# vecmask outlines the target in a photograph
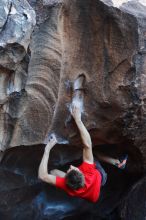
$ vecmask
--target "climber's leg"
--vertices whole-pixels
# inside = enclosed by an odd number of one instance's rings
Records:
[[[108,163],[117,167],[121,169],[124,169],[125,168],[128,157],[128,155],[126,155],[118,159],[113,158],[106,156],[102,154],[96,153],[96,156],[98,160]]]

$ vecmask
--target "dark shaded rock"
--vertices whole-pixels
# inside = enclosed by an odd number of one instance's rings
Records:
[[[127,191],[136,179],[122,170],[103,164],[105,169],[108,174],[108,179],[107,184],[103,187],[101,191],[101,195],[99,200],[95,205],[89,202],[82,199],[71,197],[66,194],[62,191],[53,187],[48,184],[44,184],[38,180],[37,175],[38,168],[43,152],[42,146],[36,146],[35,148],[30,147],[26,148],[14,148],[7,151],[1,163],[0,175],[1,179],[0,188],[0,195],[1,199],[0,206],[0,214],[1,220],[6,220],[4,219],[12,220],[25,219],[29,220],[34,219],[34,220],[59,219],[67,219],[65,220],[74,219],[100,219],[105,219],[109,220],[113,216],[113,212],[119,204],[122,198],[126,195]],[[68,166],[67,163],[65,166],[61,166],[57,167],[66,170]],[[53,162],[49,165],[49,169],[54,168]],[[72,163],[75,165],[80,164],[80,160]]]
[[[144,177],[136,183],[132,188],[124,200],[121,206],[120,205],[121,219],[124,220],[145,220],[146,218],[146,209],[145,205],[146,199],[146,192],[145,187],[146,181],[146,177]]]

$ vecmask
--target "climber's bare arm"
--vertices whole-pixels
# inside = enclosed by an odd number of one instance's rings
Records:
[[[80,108],[74,105],[73,104],[71,113],[76,123],[80,133],[83,143],[84,148],[83,149],[83,161],[91,164],[95,162],[94,161],[92,149],[92,144],[90,135],[83,123],[81,119],[81,115]]]
[[[54,169],[50,171],[51,174],[55,176],[64,177],[65,177],[66,173],[62,171],[57,169]]]
[[[53,185],[57,184],[56,183],[56,176],[48,173],[48,168],[47,170],[48,163],[50,152],[50,151],[57,142],[57,141],[54,135],[52,135],[49,140],[48,144],[46,145],[44,153],[39,167],[38,174],[38,178],[45,182],[49,183]]]

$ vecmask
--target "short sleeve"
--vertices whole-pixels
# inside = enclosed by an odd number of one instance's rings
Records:
[[[92,173],[93,169],[94,171],[96,167],[95,164],[96,163],[90,164],[86,162],[84,162],[78,167],[81,171],[86,172]]]
[[[67,188],[66,187],[65,180],[66,179],[58,176],[56,176],[56,187],[63,189]]]

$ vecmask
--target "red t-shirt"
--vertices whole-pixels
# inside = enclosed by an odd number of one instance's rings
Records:
[[[84,187],[81,188],[77,190],[73,190],[69,188],[66,184],[66,179],[58,176],[56,178],[56,186],[66,191],[69,195],[74,196],[75,196],[89,200],[93,202],[95,202],[98,200],[100,192],[101,182],[101,177],[102,179],[100,172],[96,169],[96,165],[94,164],[90,164],[86,162],[84,162],[78,167],[80,171],[84,174],[85,179],[85,183]]]

